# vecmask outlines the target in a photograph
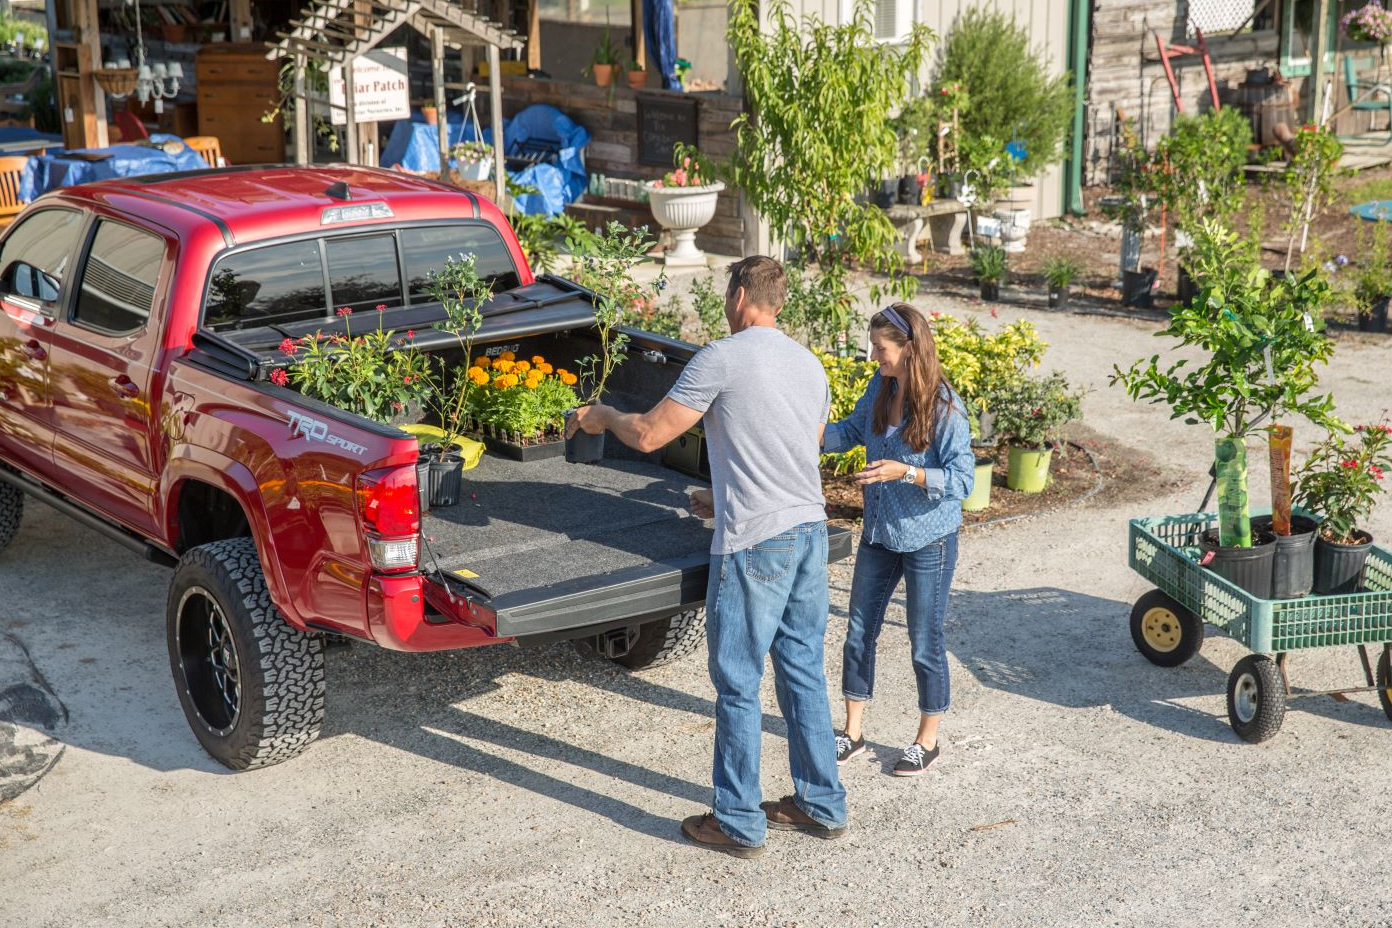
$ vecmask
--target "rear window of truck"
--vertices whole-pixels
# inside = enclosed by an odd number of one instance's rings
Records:
[[[519,277],[501,233],[490,225],[476,223],[420,226],[301,240],[251,248],[224,256],[213,268],[202,323],[218,332],[330,317],[342,306],[356,311],[385,305],[389,308],[433,302],[427,292],[429,271],[443,269],[447,258],[473,253],[480,275],[492,281],[496,293],[519,286]]]

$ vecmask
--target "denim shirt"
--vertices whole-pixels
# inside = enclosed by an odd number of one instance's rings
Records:
[[[888,435],[872,431],[873,405],[884,380],[877,372],[848,418],[825,426],[823,453],[840,453],[865,444],[867,462],[893,460],[914,466],[924,474],[924,487],[897,482],[867,484],[863,489],[864,503],[863,539],[897,552],[916,551],[957,529],[962,521],[961,502],[973,491],[976,460],[971,449],[970,429],[961,399],[946,386],[952,403],[946,414],[940,414],[932,440],[922,452],[914,452],[902,439],[903,428]]]

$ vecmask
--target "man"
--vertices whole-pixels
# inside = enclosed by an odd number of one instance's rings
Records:
[[[704,418],[713,488],[691,494],[692,513],[715,521],[706,609],[709,671],[717,693],[713,812],[684,819],[681,832],[694,843],[739,857],[760,856],[768,826],[836,839],[847,832],[845,792],[839,781],[824,672],[823,647],[828,608],[826,522],[818,465],[820,436],[829,412],[829,389],[819,360],[776,328],[787,290],[784,268],[773,259],[755,255],[731,266],[725,309],[732,335],[707,345],[693,357],[666,398],[645,414],[623,413],[602,404],[579,409],[568,423],[568,433],[612,431],[624,443],[645,452],[659,449]],[[765,655],[772,653],[777,699],[788,726],[789,757],[795,795],[762,804],[759,779],[762,712],[759,695]]]

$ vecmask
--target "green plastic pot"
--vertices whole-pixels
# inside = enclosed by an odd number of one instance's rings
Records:
[[[980,511],[989,508],[993,468],[993,462],[989,459],[978,459],[975,466],[974,486],[972,492],[962,503],[962,510],[967,511]]]
[[[1047,485],[1052,454],[1052,448],[1042,451],[1032,448],[1010,447],[1008,459],[1007,486],[1012,490],[1035,493],[1043,491]]]

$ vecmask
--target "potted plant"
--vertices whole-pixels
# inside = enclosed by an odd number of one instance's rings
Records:
[[[983,434],[981,403],[967,400],[967,412],[971,435],[971,444],[974,455],[974,477],[973,490],[961,504],[964,512],[981,511],[989,508],[994,469],[996,442],[992,427],[993,417],[987,417],[987,429],[991,434]]]
[[[994,414],[995,428],[1009,441],[1007,487],[1024,492],[1042,492],[1047,485],[1053,450],[1058,444],[1063,426],[1081,416],[1081,391],[1073,391],[1063,373],[1055,372],[1045,377],[1022,377],[998,389],[990,399],[990,408]]]
[[[714,217],[719,193],[724,189],[724,183],[715,178],[713,166],[693,147],[678,142],[674,147],[674,169],[666,173],[662,179],[649,182],[644,185],[654,217],[663,228],[671,232],[674,243],[663,259],[668,266],[704,266],[707,262],[706,255],[696,247],[694,240],[696,232]]]
[[[438,111],[434,101],[425,101],[421,103],[420,107],[425,123],[429,125],[437,125],[438,121]]]
[[[593,75],[597,87],[608,87],[612,84],[614,71],[620,59],[618,50],[613,45],[607,25],[603,36],[593,53],[590,65],[585,68],[583,73]]]
[[[1314,365],[1327,361],[1333,349],[1324,332],[1322,309],[1329,299],[1328,285],[1314,272],[1273,282],[1235,235],[1209,220],[1201,226],[1191,254],[1203,290],[1194,304],[1173,309],[1165,334],[1177,340],[1181,347],[1202,353],[1199,362],[1179,360],[1162,367],[1158,355],[1134,363],[1127,371],[1115,366],[1111,382],[1122,384],[1132,399],[1170,405],[1173,416],[1192,424],[1206,423],[1214,432],[1218,501],[1218,532],[1208,540],[1207,566],[1253,594],[1269,599],[1275,550],[1272,535],[1253,535],[1247,500],[1246,439],[1274,414],[1298,414],[1327,429],[1337,428],[1331,396],[1312,396],[1318,381]]]
[[[1134,120],[1121,121],[1117,149],[1113,160],[1118,170],[1112,181],[1112,194],[1102,199],[1101,206],[1104,214],[1120,223],[1122,232],[1119,270],[1123,273],[1140,271],[1142,246],[1146,232],[1150,227],[1157,200],[1154,195],[1152,173],[1154,163],[1135,130]]]
[[[1386,472],[1392,469],[1392,427],[1384,423],[1356,427],[1352,440],[1334,430],[1316,447],[1298,474],[1294,499],[1297,504],[1322,517],[1314,544],[1314,592],[1325,595],[1359,592],[1362,585],[1363,570],[1373,541],[1371,534],[1359,527],[1369,516],[1383,487]]]
[[[974,248],[970,253],[969,262],[974,276],[980,285],[981,299],[985,301],[998,301],[1000,297],[1000,284],[1006,273],[1006,254],[1003,248],[993,245],[984,245]]]
[[[551,457],[564,452],[565,415],[581,403],[573,388],[579,377],[563,368],[556,368],[541,355],[533,355],[530,360],[518,359],[512,351],[506,349],[493,358],[483,356],[475,357],[464,375],[471,385],[466,415],[466,431],[490,450],[515,460],[528,461]]]
[[[1359,235],[1359,263],[1354,275],[1354,298],[1357,315],[1357,326],[1360,331],[1386,332],[1388,328],[1388,309],[1389,299],[1392,295],[1392,260],[1389,256],[1386,226],[1380,222],[1374,228],[1371,247],[1363,247],[1363,237],[1361,227]]]
[[[450,156],[454,161],[459,174],[464,180],[483,181],[490,177],[493,161],[493,147],[481,141],[458,143],[451,148]]]
[[[1063,308],[1067,302],[1070,283],[1084,270],[1080,264],[1068,258],[1062,257],[1052,257],[1045,262],[1044,272],[1048,288],[1048,304],[1050,308]]]
[[[648,82],[648,76],[644,64],[634,59],[630,59],[626,69],[626,77],[628,86],[632,89],[637,90],[646,87]]]
[[[577,262],[573,276],[575,282],[592,293],[599,352],[580,360],[577,365],[584,389],[581,405],[601,401],[609,378],[626,357],[629,339],[620,326],[629,308],[656,297],[657,284],[640,283],[633,275],[633,268],[645,258],[653,243],[648,237],[646,226],[632,232],[618,222],[610,222],[606,229],[589,237],[583,259]],[[596,463],[603,458],[604,434],[592,435],[581,430],[566,441],[566,461],[573,463]],[[567,241],[572,253],[580,253],[581,245]]]

